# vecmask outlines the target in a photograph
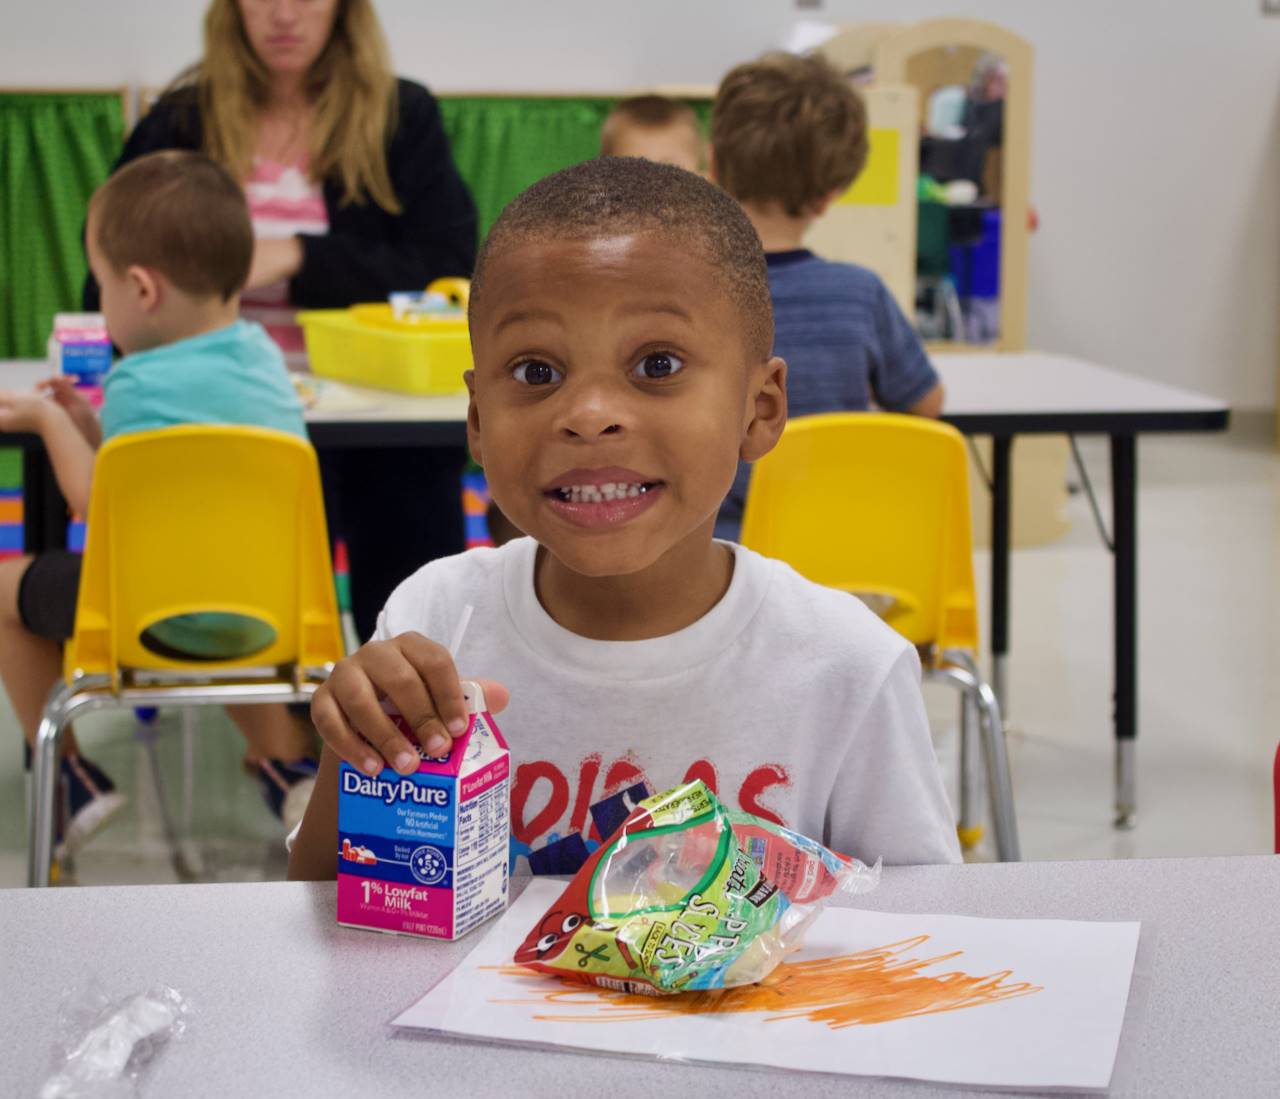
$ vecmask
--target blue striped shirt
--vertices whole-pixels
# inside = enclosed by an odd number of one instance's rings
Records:
[[[774,354],[786,360],[789,417],[834,411],[865,410],[875,405],[891,411],[906,411],[924,397],[939,381],[912,326],[880,279],[871,271],[855,265],[830,261],[802,249],[766,254],[775,323]],[[715,536],[734,541],[738,537],[749,481],[750,465],[741,462],[735,482],[719,513]]]

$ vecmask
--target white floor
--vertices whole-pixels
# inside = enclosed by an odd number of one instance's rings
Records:
[[[1111,561],[1098,538],[1083,494],[1071,499],[1072,531],[1053,545],[1014,554],[1009,699],[1010,745],[1024,858],[1039,860],[1256,853],[1272,850],[1271,767],[1280,733],[1280,680],[1271,669],[1280,649],[1280,455],[1269,441],[1231,436],[1147,438],[1139,446],[1140,721],[1137,828],[1123,833],[1112,828],[1111,639]],[[247,880],[284,876],[282,834],[239,764],[241,743],[221,713],[204,712],[194,744],[198,782],[191,810],[191,851],[201,878]],[[83,883],[175,881],[133,721],[128,715],[97,715],[80,724],[81,739],[131,796],[131,806],[80,856],[73,880]],[[20,740],[7,706],[0,699],[0,887],[25,881],[25,795]],[[940,758],[949,778],[955,775],[954,699],[946,688],[927,689]],[[165,715],[160,750],[171,796],[181,800],[183,743],[177,715]],[[1086,439],[1081,445],[1108,514],[1106,444]],[[980,552],[977,564],[984,608],[989,556]],[[989,859],[989,840],[970,856]]]

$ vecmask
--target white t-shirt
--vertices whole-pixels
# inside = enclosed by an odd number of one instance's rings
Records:
[[[517,872],[572,873],[637,800],[695,777],[705,780],[727,804],[773,820],[865,861],[905,864],[960,861],[955,828],[931,741],[920,689],[920,667],[915,649],[850,595],[810,583],[784,564],[734,545],[735,567],[727,594],[704,617],[674,634],[650,640],[617,642],[586,639],[559,626],[540,605],[533,586],[537,543],[525,537],[498,549],[478,549],[427,564],[394,591],[380,616],[376,637],[383,640],[413,630],[446,645],[467,603],[475,610],[456,660],[461,675],[502,681],[511,691],[510,706],[496,718],[512,750],[512,865]]]

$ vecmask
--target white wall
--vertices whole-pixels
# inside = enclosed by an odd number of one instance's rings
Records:
[[[1030,332],[1033,345],[1068,352],[1216,394],[1244,408],[1270,405],[1276,389],[1280,289],[1280,19],[1261,17],[1257,0],[827,0],[819,16],[841,22],[964,14],[1000,22],[1031,40],[1037,52],[1031,192],[1043,219],[1031,253]],[[466,0],[383,0],[379,5],[399,71],[444,90],[603,90],[655,83],[711,83],[733,62],[777,43],[794,15],[789,0]],[[161,84],[198,55],[201,0],[5,0],[0,25],[0,85]]]

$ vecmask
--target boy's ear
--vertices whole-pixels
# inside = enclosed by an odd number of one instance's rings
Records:
[[[786,425],[788,413],[786,387],[786,363],[782,358],[775,356],[770,358],[754,381],[755,392],[740,450],[740,459],[753,463],[773,449]]]
[[[481,442],[480,419],[475,394],[475,387],[474,370],[467,370],[464,374],[464,379],[469,395],[469,401],[467,415],[467,436],[469,448],[473,459],[478,465],[483,466]]]
[[[708,146],[706,177],[710,182],[720,184],[716,154],[714,146]]]
[[[159,305],[163,294],[161,282],[153,271],[140,265],[132,265],[126,269],[126,276],[132,293],[143,312],[151,312]]]

